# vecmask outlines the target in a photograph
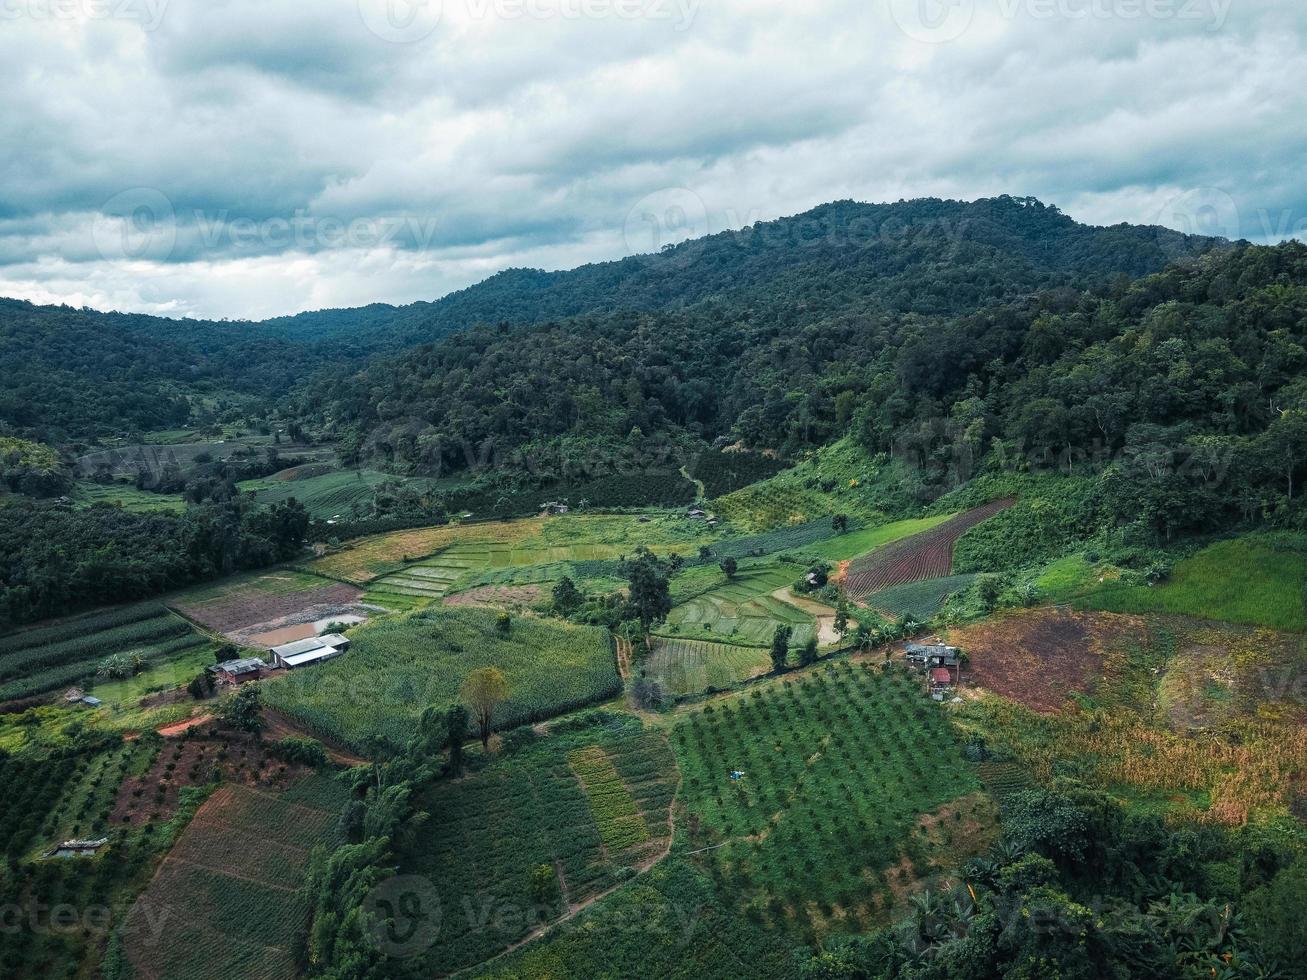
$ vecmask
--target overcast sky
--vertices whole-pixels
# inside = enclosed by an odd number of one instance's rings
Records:
[[[1138,222],[1268,241],[1307,236],[1307,4],[1290,0],[419,0],[0,0],[0,295],[178,316],[258,318],[316,308],[432,299],[510,266],[565,268],[800,211],[829,200],[1034,195],[1089,223]]]

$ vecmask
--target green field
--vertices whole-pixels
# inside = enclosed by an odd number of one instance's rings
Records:
[[[901,539],[930,529],[954,516],[950,514],[905,520],[851,531],[835,536],[803,549],[804,554],[808,554],[831,561],[842,561],[856,558],[877,548]]]
[[[974,574],[963,574],[899,585],[881,591],[869,597],[866,601],[871,607],[894,617],[910,616],[920,622],[927,622],[937,613],[948,598],[968,588],[979,577]]]
[[[802,571],[802,565],[780,565],[763,565],[741,570],[729,581],[717,570],[711,569],[706,573],[718,576],[722,583],[676,606],[656,633],[664,637],[705,639],[748,646],[768,646],[778,625],[790,625],[793,629],[791,644],[798,647],[817,634],[814,617],[770,594],[792,584]]]
[[[621,688],[611,635],[605,630],[528,617],[514,617],[508,635],[500,634],[493,609],[434,609],[388,617],[351,631],[352,647],[346,656],[294,672],[263,684],[265,700],[325,736],[360,748],[369,736],[378,736],[396,745],[406,744],[417,718],[425,707],[454,704],[464,677],[476,668],[498,667],[509,681],[510,699],[496,712],[495,721],[499,728],[540,720],[617,695]]]
[[[1154,587],[1107,584],[1080,601],[1089,608],[1128,613],[1171,613],[1297,632],[1307,631],[1303,588],[1307,575],[1307,550],[1295,539],[1248,537],[1214,543],[1176,566],[1169,580]]]
[[[920,816],[981,788],[976,772],[962,758],[957,740],[941,708],[924,698],[915,679],[901,672],[845,662],[708,705],[678,723],[673,732],[687,809],[695,819],[694,848],[723,845],[704,854],[724,878],[729,894],[777,927],[802,926],[846,931],[864,928],[894,901],[890,869],[907,860],[910,877],[923,878],[958,858],[950,839],[937,851],[914,829]],[[965,810],[988,802],[969,798]]]
[[[316,473],[316,467],[298,467],[311,475],[296,480],[296,469],[261,479],[244,481],[238,485],[242,491],[253,494],[260,504],[273,504],[296,498],[315,519],[347,521],[352,517],[367,515],[378,490],[385,484],[400,484],[419,493],[428,493],[442,484],[436,479],[404,477],[368,469]]]
[[[339,844],[338,816],[347,796],[343,786],[322,776],[313,776],[279,796],[238,785],[223,786],[201,807],[127,917],[125,931],[127,956],[139,976],[155,976],[178,980],[227,980],[232,977],[291,978],[299,975],[293,950],[309,909],[301,888],[312,848]],[[160,937],[149,921],[160,910],[185,909]],[[239,921],[243,927],[234,931],[231,923]]]
[[[418,799],[418,807],[431,815],[411,845],[397,855],[401,874],[419,874],[438,884],[443,913],[439,934],[431,948],[404,965],[409,977],[440,976],[484,961],[524,936],[538,924],[555,919],[569,905],[581,903],[615,887],[631,869],[646,864],[664,853],[670,838],[669,810],[677,783],[674,758],[663,734],[642,731],[638,722],[628,717],[614,730],[610,725],[550,736],[493,762],[486,770],[456,782],[436,782]],[[548,894],[533,894],[530,879],[533,869],[547,867],[553,878]],[[468,915],[469,910],[494,910],[490,916]]]
[[[185,510],[185,501],[180,495],[155,493],[138,489],[133,485],[125,483],[100,484],[89,480],[81,480],[76,483],[71,497],[77,507],[88,507],[100,504],[116,506],[133,513],[145,513],[157,511],[181,512]]]
[[[711,688],[725,688],[767,671],[771,666],[767,653],[757,648],[697,640],[658,638],[645,665],[646,676],[658,683],[664,693],[673,696],[698,693]]]
[[[94,680],[99,667],[106,658],[117,655],[140,656],[149,664],[164,663],[209,644],[208,638],[157,603],[144,604],[98,612],[0,637],[0,702],[52,691],[71,684],[85,685]]]

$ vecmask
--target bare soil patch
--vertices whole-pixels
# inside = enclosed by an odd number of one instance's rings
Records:
[[[366,618],[368,611],[361,603],[362,589],[342,583],[331,583],[315,588],[277,593],[253,589],[236,591],[215,601],[187,604],[178,604],[176,608],[191,619],[242,644],[271,646],[291,641],[276,639],[269,643],[262,637],[292,634],[296,627],[308,627],[310,631],[290,638],[297,639],[314,634],[314,624],[335,619],[356,620]]]
[[[120,787],[111,812],[113,826],[141,826],[149,822],[158,823],[170,819],[178,810],[181,790],[185,787],[206,785],[218,777],[227,782],[280,791],[311,771],[303,766],[289,765],[269,754],[266,746],[245,735],[220,732],[217,737],[208,736],[170,739],[162,745],[146,774],[126,778]],[[177,729],[195,728],[213,719],[194,719],[161,731],[170,734]]]
[[[1110,654],[1128,644],[1145,644],[1148,634],[1146,623],[1138,617],[1050,608],[1003,615],[975,625],[950,631],[946,641],[961,648],[971,659],[966,675],[976,684],[1042,713],[1053,713],[1063,708],[1071,692],[1090,693],[1102,678]]]
[[[349,767],[368,764],[368,760],[352,753],[347,749],[310,731],[277,710],[265,707],[263,714],[266,725],[263,738],[268,741],[279,741],[289,738],[311,738],[321,743],[329,759],[337,764]]]

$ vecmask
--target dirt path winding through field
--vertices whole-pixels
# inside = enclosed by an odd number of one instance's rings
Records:
[[[831,607],[813,600],[797,596],[792,593],[790,587],[786,586],[771,593],[773,598],[799,609],[815,618],[818,626],[818,641],[820,645],[829,646],[838,644],[841,640],[834,627],[835,614]]]

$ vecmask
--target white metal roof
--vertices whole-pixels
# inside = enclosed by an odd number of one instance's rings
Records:
[[[272,648],[273,653],[282,658],[293,656],[324,647],[321,637],[310,637],[281,645]]]
[[[335,656],[338,652],[334,648],[326,646],[320,646],[313,650],[292,655],[281,655],[280,659],[286,666],[291,668]]]

